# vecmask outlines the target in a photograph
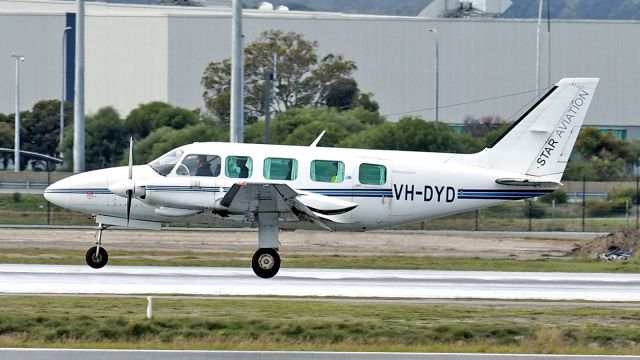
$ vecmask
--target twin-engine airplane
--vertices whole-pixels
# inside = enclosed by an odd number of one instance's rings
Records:
[[[381,228],[473,210],[509,201],[530,198],[550,193],[561,186],[560,181],[599,79],[576,78],[561,80],[544,95],[503,134],[483,151],[472,154],[428,153],[315,147],[320,137],[309,147],[227,143],[196,143],[179,147],[146,165],[132,165],[132,148],[130,148],[129,166],[97,170],[75,175],[57,182],[47,188],[44,195],[48,201],[65,208],[95,215],[97,225],[96,245],[86,252],[87,265],[100,269],[108,262],[108,253],[102,245],[102,232],[111,225],[160,230],[162,223],[231,224],[258,227],[258,248],[252,259],[253,271],[261,278],[271,278],[278,272],[280,266],[278,229],[325,229],[331,231],[362,231]]]

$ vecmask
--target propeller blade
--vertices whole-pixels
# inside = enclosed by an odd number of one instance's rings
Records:
[[[132,180],[132,176],[133,158],[133,137],[130,137],[129,157],[129,164],[128,179],[131,180]]]
[[[128,189],[126,190],[127,196],[127,226],[129,226],[130,215],[132,199],[133,194],[133,190],[132,189]]]

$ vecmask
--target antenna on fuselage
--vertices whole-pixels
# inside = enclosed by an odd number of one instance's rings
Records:
[[[326,132],[326,130],[323,130],[319,135],[313,142],[310,146],[311,147],[316,147],[319,142],[322,138]]]

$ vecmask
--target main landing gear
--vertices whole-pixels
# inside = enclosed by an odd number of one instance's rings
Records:
[[[108,227],[101,224],[99,224],[96,233],[96,246],[90,248],[86,253],[85,259],[87,264],[91,267],[95,269],[99,269],[103,267],[107,264],[108,260],[108,254],[105,248],[101,247],[102,232]]]
[[[271,278],[277,274],[280,268],[281,261],[278,253],[279,243],[278,213],[277,208],[270,208],[263,206],[265,210],[257,212],[259,249],[254,254],[252,260],[252,269],[257,276],[266,279]],[[258,200],[263,202],[263,199]],[[272,203],[267,204],[272,206]]]
[[[265,278],[270,278],[276,275],[279,270],[281,261],[280,262],[280,257],[276,249],[270,248],[259,248],[254,254],[252,260],[252,267],[254,272],[258,277]]]

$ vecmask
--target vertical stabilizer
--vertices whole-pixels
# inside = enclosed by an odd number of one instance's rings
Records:
[[[553,87],[533,106],[522,115],[510,128],[483,151],[470,156],[464,163],[531,176],[540,177],[559,182],[563,173],[592,99],[599,79],[595,78],[566,78],[561,80]]]

